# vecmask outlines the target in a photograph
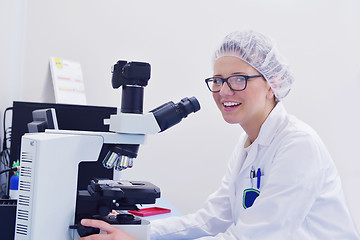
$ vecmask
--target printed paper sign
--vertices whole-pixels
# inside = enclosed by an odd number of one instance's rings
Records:
[[[86,99],[83,76],[80,63],[63,59],[51,57],[50,60],[50,66],[53,83],[55,95],[56,103],[73,104],[86,104]]]

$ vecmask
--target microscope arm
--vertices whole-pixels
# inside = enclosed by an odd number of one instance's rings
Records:
[[[100,136],[103,138],[103,143],[106,144],[144,144],[146,139],[146,135],[144,134],[128,134],[124,133],[104,132],[98,132],[84,131],[62,130],[58,130],[46,129],[45,132],[55,134],[64,134],[79,135]]]
[[[123,113],[119,113],[116,115],[110,115],[110,131],[120,133],[124,132],[132,134],[154,134],[160,132],[161,130],[152,112],[148,112],[150,113],[142,114]]]

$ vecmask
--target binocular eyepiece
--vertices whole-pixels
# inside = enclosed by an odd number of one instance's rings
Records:
[[[200,105],[198,101],[195,97],[190,97],[192,98],[184,98],[179,102],[176,104],[171,101],[160,106],[156,108],[151,111],[149,111],[153,113],[156,120],[161,130],[161,132],[175,125],[181,121],[182,119],[187,117],[190,113],[194,113],[200,110]]]

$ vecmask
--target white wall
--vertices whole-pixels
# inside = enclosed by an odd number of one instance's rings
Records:
[[[313,1],[289,0],[255,1],[251,0],[231,1],[200,0],[196,1],[169,1],[65,0],[61,1],[31,0],[22,4],[26,7],[26,23],[22,26],[11,20],[10,25],[21,30],[16,36],[23,36],[24,48],[19,40],[17,49],[9,48],[11,56],[19,56],[18,50],[22,48],[19,73],[1,69],[1,86],[6,86],[9,78],[15,78],[20,94],[13,93],[13,97],[28,101],[39,101],[48,100],[51,94],[47,92],[48,58],[52,56],[81,62],[84,76],[88,103],[94,105],[120,106],[120,91],[111,89],[110,81],[111,77],[110,68],[118,59],[149,61],[152,66],[152,77],[145,91],[145,109],[149,110],[169,100],[177,101],[186,96],[197,96],[203,109],[198,113],[191,115],[179,125],[161,134],[149,136],[147,144],[142,146],[134,168],[123,173],[125,178],[151,181],[160,186],[164,195],[185,214],[200,207],[207,196],[216,189],[225,170],[228,158],[237,139],[242,130],[239,126],[225,124],[215,106],[203,80],[212,74],[210,60],[214,49],[226,34],[235,30],[252,28],[270,35],[277,41],[280,51],[286,56],[293,68],[296,78],[293,90],[284,103],[288,110],[314,127],[322,137],[333,157],[342,177],[347,199],[353,216],[360,230],[360,196],[358,184],[360,180],[360,165],[357,150],[357,137],[360,133],[359,120],[360,63],[358,59],[360,52],[360,3],[356,0],[317,0]],[[1,52],[9,50],[5,41],[1,40]],[[11,69],[19,62],[15,61],[4,65]],[[0,95],[7,91],[1,87]],[[9,77],[2,75],[9,71]],[[11,34],[4,39],[12,39]],[[22,7],[16,9],[21,13]]]
[[[1,31],[0,44],[0,124],[1,122],[0,132],[1,144],[3,140],[3,113],[6,108],[11,106],[14,99],[19,99],[21,94],[22,65],[23,59],[23,50],[26,4],[24,1],[10,1],[0,0],[0,27]],[[6,117],[6,128],[11,126],[11,112],[9,111]],[[1,182],[0,193],[3,189],[2,187],[6,180],[5,173],[0,176],[0,184]],[[2,143],[0,148],[2,151]]]

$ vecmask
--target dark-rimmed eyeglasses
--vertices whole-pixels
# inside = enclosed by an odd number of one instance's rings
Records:
[[[226,82],[230,89],[234,91],[241,91],[246,89],[247,85],[248,79],[252,78],[263,77],[262,75],[254,75],[250,76],[244,75],[234,75],[227,78],[216,77],[212,77],[205,79],[205,81],[210,91],[215,93],[220,91],[224,83],[225,82]]]

